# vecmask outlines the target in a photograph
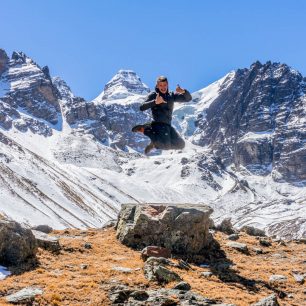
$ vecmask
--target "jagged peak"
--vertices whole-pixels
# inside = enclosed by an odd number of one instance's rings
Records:
[[[112,100],[123,99],[131,95],[135,94],[142,95],[147,94],[150,90],[148,86],[142,82],[139,76],[132,70],[124,69],[120,69],[105,86],[103,92],[93,101],[100,102],[103,100]]]

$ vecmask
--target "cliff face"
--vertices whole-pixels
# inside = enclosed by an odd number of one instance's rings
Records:
[[[264,64],[257,62],[248,69],[237,70],[231,79],[231,84],[221,84],[212,102],[204,111],[199,113],[195,119],[197,127],[193,136],[196,144],[203,146],[209,146],[215,154],[221,157],[224,164],[228,165],[233,163],[238,170],[242,166],[255,173],[264,174],[272,173],[276,180],[297,181],[306,179],[306,148],[305,144],[306,132],[305,108],[306,104],[305,94],[306,90],[305,78],[299,73],[286,65],[268,62]]]

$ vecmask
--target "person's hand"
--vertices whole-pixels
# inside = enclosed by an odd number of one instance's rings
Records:
[[[185,92],[185,90],[181,88],[179,84],[178,84],[176,88],[176,92],[182,94],[186,93]]]
[[[163,97],[158,94],[160,93],[158,93],[156,98],[155,103],[158,104],[166,103],[163,98]]]

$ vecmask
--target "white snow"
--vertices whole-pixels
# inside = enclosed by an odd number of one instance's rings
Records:
[[[11,275],[11,272],[7,270],[7,268],[3,266],[0,265],[0,280],[2,280],[6,278],[7,276]]]

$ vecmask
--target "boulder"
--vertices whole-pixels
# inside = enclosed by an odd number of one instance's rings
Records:
[[[52,252],[56,252],[60,251],[61,248],[59,242],[59,238],[51,236],[40,231],[36,230],[32,230],[33,235],[34,234],[38,247],[48,250]]]
[[[233,242],[228,242],[227,245],[228,246],[239,251],[243,253],[248,253],[248,249],[247,245],[243,243]]]
[[[39,225],[32,228],[32,230],[34,230],[42,232],[46,234],[48,234],[52,232],[53,230],[53,228],[48,225]]]
[[[124,244],[133,248],[138,249],[153,245],[163,247],[169,249],[173,254],[188,255],[205,254],[213,240],[212,236],[209,232],[209,217],[213,210],[208,206],[204,205],[180,204],[165,204],[161,205],[155,204],[124,204],[121,209],[116,227],[117,233],[117,238]]]
[[[224,219],[223,219],[221,223],[216,226],[216,229],[229,235],[234,234],[235,232],[235,231],[231,222],[231,218],[226,218]]]
[[[259,229],[252,226],[244,226],[239,230],[245,232],[249,235],[252,236],[259,236],[264,237],[266,236],[264,230]]]
[[[8,296],[6,296],[6,301],[13,304],[16,304],[20,305],[21,304],[32,305],[33,302],[36,296],[39,295],[43,294],[43,290],[40,288],[30,287],[28,287]]]
[[[36,240],[31,230],[24,227],[20,224],[14,221],[7,220],[3,219],[5,220],[0,220],[0,264],[9,265],[18,265],[35,259],[36,254],[37,250],[37,245]]]

